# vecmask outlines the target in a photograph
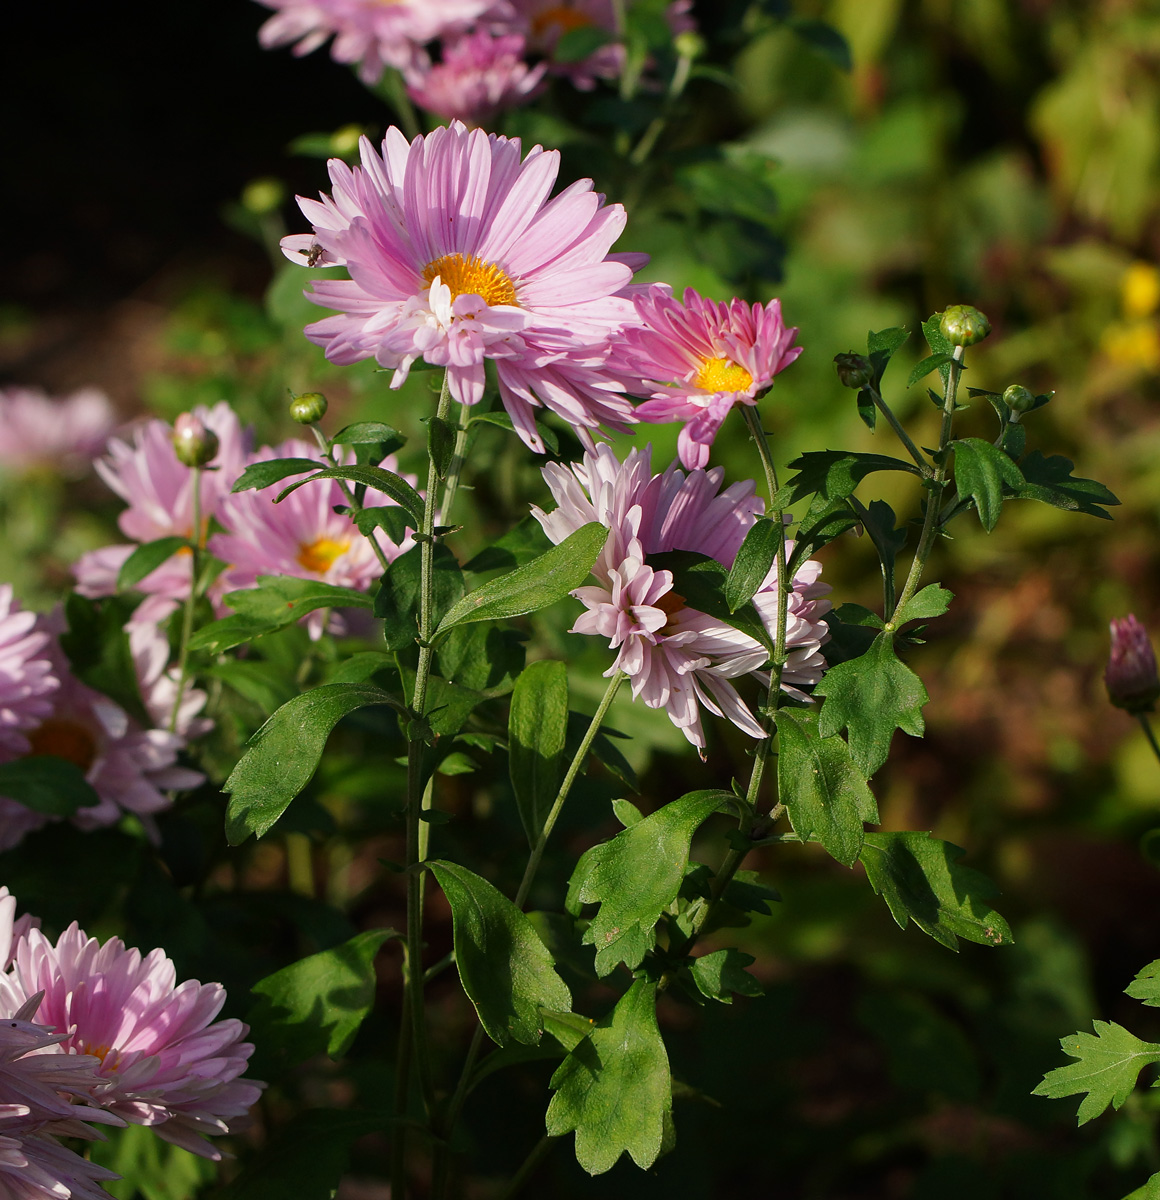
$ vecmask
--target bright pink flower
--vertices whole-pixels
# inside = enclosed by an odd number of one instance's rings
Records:
[[[674,463],[663,474],[651,475],[651,447],[630,453],[623,464],[602,444],[569,469],[550,463],[542,472],[559,507],[551,513],[531,510],[556,544],[585,524],[597,520],[611,531],[593,570],[599,585],[583,587],[573,593],[587,608],[572,631],[607,637],[618,655],[607,676],[620,669],[629,676],[633,694],[651,707],[665,709],[673,723],[703,752],[705,743],[698,707],[726,717],[752,737],[763,737],[762,729],[729,680],[759,671],[769,656],[759,642],[727,624],[690,607],[674,589],[672,572],[651,567],[647,557],[676,549],[701,553],[729,568],[745,535],[764,508],[750,480],[722,490],[723,470],[682,472]],[[818,683],[826,666],[819,648],[830,636],[822,617],[829,608],[828,586],[818,582],[821,566],[811,559],[798,570],[788,604],[786,639],[789,660],[781,678],[783,691],[806,700],[796,685]],[[775,565],[753,601],[769,633],[776,627],[777,585]],[[794,542],[786,540],[788,557]]]
[[[59,688],[59,680],[46,650],[50,639],[49,634],[36,628],[36,614],[22,611],[14,600],[12,586],[0,584],[0,762],[10,761],[28,752],[29,744],[26,735],[52,712],[52,694]]]
[[[240,1079],[254,1047],[242,1040],[249,1029],[236,1019],[216,1020],[226,997],[220,984],[177,983],[174,965],[160,949],[143,956],[114,937],[102,945],[83,933],[74,922],[53,944],[36,928],[19,940],[11,969],[0,980],[0,1000],[11,1011],[43,992],[35,1019],[60,1034],[59,1053],[94,1056],[99,1063],[90,1096],[101,1109],[131,1123],[152,1126],[160,1137],[206,1158],[219,1159],[222,1155],[201,1136],[230,1132],[259,1097],[261,1085]],[[60,1064],[58,1054],[45,1059]]]
[[[529,102],[541,89],[546,63],[533,67],[524,61],[525,40],[519,35],[494,36],[485,30],[478,30],[451,41],[444,41],[441,61],[437,64],[410,68],[405,72],[408,94],[418,106],[447,119],[458,119],[475,126],[484,125],[499,113]]]
[[[506,16],[509,5],[495,0],[305,0],[259,0],[276,13],[258,31],[262,46],[268,49],[295,42],[294,54],[304,56],[334,37],[331,53],[336,62],[358,65],[359,78],[368,85],[377,84],[387,66],[403,69],[425,59],[424,44],[440,37],[465,30],[473,21],[489,12]]]
[[[282,239],[286,256],[305,265],[346,265],[351,279],[317,281],[309,298],[342,313],[307,326],[306,333],[335,362],[347,364],[371,357],[394,371],[392,387],[400,386],[417,358],[447,369],[452,395],[463,404],[475,404],[483,395],[485,358],[495,359],[502,399],[524,440],[536,451],[544,447],[532,431],[534,408],[548,406],[586,430],[606,421],[621,426],[634,419],[631,404],[604,368],[612,335],[634,314],[631,301],[620,295],[642,257],[609,254],[626,221],[621,205],[605,205],[588,180],[578,181],[549,201],[559,164],[559,153],[534,147],[521,162],[521,143],[453,123],[409,144],[396,128],[388,129],[380,157],[364,139],[361,168],[330,161],[333,198],[299,201],[315,232]]]
[[[672,297],[666,285],[654,285],[648,294],[634,298],[639,322],[625,327],[616,358],[631,391],[652,397],[637,407],[638,418],[652,422],[686,421],[678,439],[681,462],[688,468],[704,467],[709,460],[709,449],[723,420],[736,402],[755,406],[759,395],[772,384],[773,378],[800,355],[801,348],[791,346],[798,329],[784,326],[778,299],[763,307],[735,299],[728,305],[704,298],[687,288],[683,304]]]
[[[0,390],[0,466],[22,471],[37,467],[45,467],[67,475],[81,474],[102,449],[116,422],[114,410],[104,393],[94,388],[81,389],[65,399],[53,399],[39,389],[15,387]]]
[[[348,504],[337,480],[324,480],[306,484],[276,504],[277,489],[239,492],[225,499],[219,515],[229,532],[212,536],[208,549],[229,565],[220,579],[225,592],[253,587],[259,575],[287,575],[365,591],[383,572],[373,548],[349,517],[335,513],[334,508]],[[312,457],[317,448],[293,438],[273,449],[266,448],[252,456],[252,463],[280,457]],[[409,535],[397,546],[381,528],[373,534],[389,562],[414,544]],[[384,494],[368,487],[364,507],[394,506],[394,502]],[[382,464],[385,469],[397,472],[397,461],[390,455]],[[321,631],[321,613],[311,627],[315,634]],[[415,476],[403,476],[414,485]]]

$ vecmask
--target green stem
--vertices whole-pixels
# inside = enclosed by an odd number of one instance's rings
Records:
[[[957,345],[953,351],[953,360],[949,365],[945,391],[938,454],[925,510],[923,526],[918,545],[905,585],[891,616],[902,611],[916,591],[939,528],[938,516],[941,505],[938,491],[949,475],[947,448],[950,442],[959,378],[963,356],[963,347]]]
[[[551,1150],[559,1138],[545,1134],[532,1150],[497,1200],[513,1200],[529,1181]]]
[[[877,388],[869,387],[868,389],[874,402],[925,477],[931,475],[931,468],[925,457],[907,433],[892,410],[886,403]]]
[[[407,1178],[406,1167],[406,1119],[410,1086],[411,1044],[410,1031],[412,1027],[409,992],[404,988],[400,1016],[400,1034],[397,1047],[394,1098],[394,1112],[396,1122],[391,1132],[391,1159],[390,1163],[391,1195],[405,1198]]]
[[[460,405],[458,422],[454,447],[443,498],[436,515],[436,526],[442,526],[448,524],[465,461],[468,435],[468,426],[464,406]]]
[[[331,444],[317,424],[311,424],[310,428],[323,455],[333,468],[339,466]],[[359,503],[347,482],[343,480],[336,480],[351,510],[353,523],[354,516],[363,511],[363,506]],[[370,543],[384,571],[389,568],[390,562],[377,539],[376,533],[373,529],[370,533],[364,535]]]
[[[175,733],[188,678],[188,646],[192,636],[199,578],[202,542],[200,490],[202,471],[200,467],[194,465],[191,469],[192,491],[191,570],[189,592],[184,606],[178,664],[178,684],[168,724],[168,733]]]
[[[1156,758],[1160,761],[1160,748],[1153,730],[1148,714],[1144,712],[1139,712],[1134,714],[1145,734]]]

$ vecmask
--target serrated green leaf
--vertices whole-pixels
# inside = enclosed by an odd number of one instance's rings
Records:
[[[542,1009],[571,1010],[571,994],[554,969],[553,958],[525,914],[491,884],[459,865],[435,860],[429,864],[452,909],[456,963],[463,987],[476,1009],[482,1026],[495,1043],[503,1047],[510,1039],[525,1044],[537,1044],[543,1031]]]
[[[945,613],[954,597],[953,593],[937,584],[931,584],[916,593],[901,610],[897,610],[892,616],[890,624],[894,629],[911,620],[933,619]]]
[[[795,503],[805,497],[816,493],[830,500],[844,499],[852,494],[863,478],[872,473],[880,471],[901,471],[917,475],[919,470],[911,463],[885,455],[826,450],[806,453],[791,462],[788,467],[798,472],[788,483],[788,504]]]
[[[757,980],[744,969],[755,961],[754,957],[732,947],[706,954],[694,960],[690,967],[690,973],[697,987],[707,998],[731,1005],[733,994],[752,997],[761,996],[764,992]]]
[[[563,1136],[575,1130],[576,1159],[591,1176],[606,1172],[626,1150],[638,1167],[648,1169],[661,1154],[666,1116],[671,1112],[672,1088],[668,1060],[655,1017],[656,983],[636,979],[609,1016],[598,1022],[586,1038],[580,1041],[550,1079],[555,1092],[547,1110],[546,1125],[548,1136]]]
[[[856,603],[845,603],[838,607],[834,612],[835,617],[845,625],[880,630],[885,629],[885,623],[879,614]]]
[[[1064,510],[1081,512],[1104,519],[1112,519],[1102,506],[1115,506],[1120,504],[1119,499],[1103,485],[1094,480],[1072,477],[1073,464],[1071,460],[1061,456],[1045,457],[1036,449],[1019,462],[1023,481],[1011,491],[1012,498],[1033,499]]]
[[[373,962],[383,943],[400,935],[393,929],[365,931],[346,942],[300,960],[260,980],[251,990],[261,998],[249,1021],[262,1036],[263,1049],[285,1050],[290,1066],[324,1050],[333,1060],[345,1055],[374,1003],[376,979]]]
[[[954,477],[958,494],[964,498],[969,496],[974,499],[981,524],[989,532],[993,529],[1000,515],[1005,485],[1010,488],[1017,488],[1025,482],[1019,468],[1003,450],[979,438],[968,438],[954,441]]]
[[[895,569],[897,556],[905,546],[907,538],[906,530],[895,527],[896,516],[888,503],[876,499],[864,507],[857,498],[852,496],[848,500],[876,549],[880,561],[884,584],[885,610],[893,609],[895,601]]]
[[[394,428],[382,422],[366,421],[351,424],[346,426],[330,439],[331,445],[377,445],[381,453],[385,456],[399,450],[406,442],[406,438]]]
[[[318,470],[321,464],[315,459],[293,457],[265,460],[246,467],[231,488],[231,493],[239,493],[247,490],[262,489],[293,475],[302,474]]]
[[[402,507],[416,523],[414,527],[419,528],[423,519],[424,501],[417,491],[402,477],[381,467],[355,464],[335,467],[319,471],[305,479],[297,481],[282,491],[275,500],[279,502],[301,487],[318,480],[331,479],[340,479],[365,485],[383,493]]]
[[[294,697],[274,713],[251,738],[244,754],[222,787],[230,796],[226,820],[226,836],[230,845],[238,845],[251,833],[259,837],[266,833],[313,777],[330,733],[341,718],[359,708],[374,705],[388,705],[401,710],[399,702],[389,694],[368,684],[327,684]]]
[[[952,353],[936,353],[924,358],[913,368],[908,377],[906,387],[910,387],[936,369],[944,366],[954,361]]]
[[[733,800],[731,794],[717,790],[695,791],[673,801],[636,824],[625,829],[610,841],[592,848],[581,857],[569,886],[580,903],[600,903],[600,909],[584,933],[584,944],[596,946],[596,972],[605,977],[622,961],[634,969],[655,944],[655,925],[660,916],[678,895],[688,862],[691,838],[703,821],[724,802]]]
[[[777,766],[779,795],[786,806],[793,828],[803,841],[816,836],[833,858],[850,868],[858,858],[864,835],[863,822],[878,823],[879,817],[875,800],[862,775],[852,761],[849,746],[839,737],[819,737],[817,716],[813,711],[784,708],[777,712],[778,751]]]
[[[560,784],[568,720],[568,692],[567,669],[563,662],[544,660],[530,665],[519,675],[513,690],[509,715],[509,770],[520,818],[530,845],[535,845]]]
[[[779,541],[784,541],[784,532],[768,519],[760,518],[748,530],[725,580],[724,589],[724,598],[730,613],[736,613],[738,609],[749,601],[762,585],[773,566],[777,553]]]
[[[936,839],[923,832],[866,833],[860,857],[874,891],[883,897],[901,929],[911,920],[936,941],[950,949],[957,950],[959,937],[985,945],[1009,944],[1014,940],[1005,919],[985,902],[998,891],[993,883],[979,872],[958,863],[965,851],[953,844]]]
[[[814,695],[825,698],[819,721],[819,736],[829,738],[847,729],[852,759],[867,780],[877,771],[888,755],[895,728],[917,737],[922,736],[925,728],[921,709],[928,701],[928,695],[919,677],[896,657],[890,632],[879,633],[862,657],[832,666],[814,690]]]
[[[34,754],[24,758],[0,764],[0,795],[16,801],[34,811],[56,817],[70,817],[80,808],[91,807],[100,803],[100,797],[85,777],[84,771],[75,763],[52,755]]]
[[[133,587],[180,550],[189,548],[189,540],[182,537],[165,537],[137,546],[122,565],[118,574],[116,586],[119,592]]]
[[[1146,1066],[1160,1061],[1160,1044],[1143,1042],[1118,1024],[1095,1020],[1093,1024],[1095,1035],[1078,1032],[1061,1039],[1060,1044],[1065,1053],[1078,1061],[1050,1070],[1031,1094],[1053,1098],[1060,1098],[1075,1094],[1085,1093],[1078,1110],[1078,1124],[1083,1124],[1104,1112],[1109,1105],[1118,1110],[1135,1086],[1140,1071]]]
[[[1126,994],[1140,1001],[1149,1006],[1160,1007],[1160,960],[1156,960],[1139,970],[1133,981],[1125,990]]]
[[[398,546],[404,542],[408,532],[413,529],[412,519],[405,510],[397,506],[378,506],[359,510],[352,518],[361,534],[368,537],[377,529],[383,529],[392,543]]]
[[[482,585],[462,598],[441,620],[435,632],[436,638],[458,625],[476,621],[504,619],[537,611],[561,599],[585,582],[608,535],[608,529],[597,521],[584,526],[534,560]]]

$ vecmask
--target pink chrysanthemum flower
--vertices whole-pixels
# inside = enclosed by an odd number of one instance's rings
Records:
[[[337,480],[322,480],[304,485],[276,504],[277,489],[243,492],[229,496],[221,507],[221,520],[229,531],[210,538],[209,551],[229,564],[220,579],[225,592],[253,587],[259,575],[287,575],[365,591],[383,572],[375,551],[350,518],[333,510],[347,503]],[[293,438],[273,449],[265,449],[252,456],[252,463],[280,457],[312,457],[317,448]],[[414,544],[409,534],[399,546],[380,528],[372,534],[389,562]],[[369,508],[395,505],[389,496],[367,487],[364,505]],[[321,632],[322,613],[312,614],[310,629],[315,636]],[[382,464],[385,469],[397,472],[397,461],[390,455]],[[404,476],[412,484],[418,482],[414,476]]]
[[[102,945],[72,924],[54,944],[35,928],[19,940],[11,968],[0,980],[0,1001],[10,1012],[43,991],[35,1019],[60,1034],[59,1050],[69,1055],[92,1055],[99,1063],[90,1099],[108,1113],[135,1124],[152,1126],[161,1138],[203,1157],[220,1160],[221,1154],[202,1135],[231,1132],[259,1097],[261,1085],[240,1079],[254,1047],[243,1040],[249,1029],[237,1019],[216,1020],[226,997],[222,986],[188,981],[177,985],[174,965],[160,949],[143,956],[114,937]]]
[[[547,66],[543,63],[533,67],[524,60],[525,42],[519,34],[494,36],[486,30],[477,30],[452,41],[444,41],[441,60],[438,64],[410,68],[405,73],[408,94],[418,106],[447,119],[458,119],[474,126],[484,125],[499,113],[530,102],[541,89]]]
[[[48,633],[35,628],[37,621],[35,613],[21,611],[14,599],[12,586],[0,584],[0,762],[9,761],[29,751],[27,733],[52,713],[52,694],[59,688],[59,679],[46,652],[50,637]]]
[[[616,358],[634,392],[651,397],[637,407],[638,418],[659,424],[681,419],[686,423],[679,436],[680,461],[689,469],[707,465],[709,449],[725,417],[736,403],[756,405],[758,396],[771,385],[774,377],[798,357],[802,349],[792,345],[798,329],[785,327],[778,299],[763,307],[735,299],[727,305],[701,297],[691,289],[685,291],[683,304],[672,297],[666,285],[654,285],[646,295],[635,296],[638,323],[625,327]]]
[[[293,43],[296,56],[308,54],[334,36],[331,53],[335,61],[346,64],[357,64],[359,77],[367,86],[377,84],[387,66],[404,69],[425,58],[423,45],[437,38],[463,30],[484,14],[506,15],[509,5],[499,0],[337,0],[259,0],[275,12],[258,31],[261,45],[268,49]]]
[[[647,557],[676,549],[701,553],[729,568],[746,533],[765,508],[750,480],[722,490],[723,470],[682,472],[674,463],[663,474],[651,475],[651,447],[632,451],[623,464],[602,444],[569,469],[550,463],[542,472],[559,507],[551,513],[531,510],[556,544],[588,522],[600,521],[611,533],[592,571],[599,582],[572,593],[587,607],[572,631],[607,637],[618,655],[607,675],[619,670],[629,676],[633,694],[651,707],[665,709],[673,722],[702,753],[705,743],[699,708],[724,716],[753,738],[764,733],[730,680],[759,671],[769,656],[759,642],[731,626],[694,609],[673,588],[672,572],[652,568]],[[789,653],[781,684],[786,693],[805,700],[797,685],[818,683],[826,666],[820,648],[830,634],[821,616],[829,609],[828,586],[819,582],[820,564],[811,559],[798,570],[788,604],[786,642]],[[771,634],[776,622],[776,565],[753,600]]]
[[[116,703],[74,678],[55,638],[64,624],[59,613],[38,619],[38,629],[52,635],[44,650],[61,685],[53,694],[50,714],[27,733],[30,755],[53,755],[71,761],[81,768],[100,799],[97,805],[78,809],[71,820],[82,829],[96,829],[116,823],[126,812],[137,814],[151,831],[153,815],[171,806],[165,791],[193,789],[204,780],[200,773],[174,765],[186,739],[164,729],[144,729]],[[12,848],[30,831],[49,823],[50,817],[0,795],[0,850]]]
[[[116,439],[110,441],[106,458],[97,461],[96,469],[108,486],[129,505],[117,520],[123,533],[137,544],[172,536],[193,537],[193,471],[179,462],[172,441],[172,426],[161,420],[149,420],[136,430],[131,441]],[[209,468],[200,471],[200,505],[203,535],[212,517],[218,517],[222,502],[243,468],[250,442],[230,406],[223,401],[210,408],[199,406],[193,414],[214,431],[221,445]],[[135,586],[147,595],[129,624],[154,624],[166,618],[187,596],[191,581],[192,555],[187,551],[173,555]],[[74,568],[78,593],[92,598],[114,594],[119,571],[136,546],[120,544],[84,554]]]
[[[94,388],[84,388],[63,399],[53,399],[39,389],[14,387],[0,390],[0,467],[23,471],[39,467],[67,475],[81,474],[101,451],[116,422],[115,412],[104,393]]]
[[[347,364],[370,357],[394,371],[392,387],[400,386],[417,358],[447,369],[452,395],[463,404],[474,404],[483,396],[485,359],[495,359],[502,399],[520,435],[537,452],[544,448],[534,429],[534,408],[547,405],[583,431],[604,422],[621,427],[635,418],[622,386],[604,370],[611,336],[634,314],[631,301],[620,295],[643,257],[608,253],[626,224],[623,207],[604,204],[589,180],[580,180],[548,200],[559,166],[559,153],[534,147],[521,162],[521,143],[453,123],[409,144],[396,128],[388,129],[380,157],[364,138],[361,169],[332,159],[333,198],[299,201],[315,232],[282,239],[286,256],[307,265],[346,265],[351,279],[316,281],[310,299],[342,313],[307,326],[306,333],[334,362]]]
[[[611,0],[511,0],[516,16],[511,25],[526,37],[529,50],[544,57],[549,63],[553,74],[564,76],[576,87],[582,90],[591,90],[599,79],[614,79],[620,74],[624,61],[624,46],[612,40],[584,58],[574,62],[555,61],[554,54],[561,37],[578,29],[598,29],[614,37],[617,29],[616,8]]]

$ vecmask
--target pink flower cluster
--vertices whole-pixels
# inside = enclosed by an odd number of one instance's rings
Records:
[[[37,468],[50,470],[67,476],[81,474],[101,451],[115,424],[115,413],[107,397],[96,388],[84,388],[63,399],[53,399],[40,389],[13,387],[0,390],[0,468],[22,473]]]
[[[0,1179],[1,1199],[97,1200],[108,1196],[97,1184],[118,1176],[79,1157],[57,1140],[62,1137],[98,1138],[92,1123],[148,1125],[164,1140],[215,1161],[222,1155],[204,1136],[235,1131],[259,1096],[262,1085],[241,1079],[253,1047],[243,1040],[248,1028],[237,1020],[216,1020],[226,997],[220,984],[178,983],[172,962],[158,949],[144,956],[114,937],[102,945],[73,924],[53,943],[26,917],[14,923],[15,900],[0,887]]]

